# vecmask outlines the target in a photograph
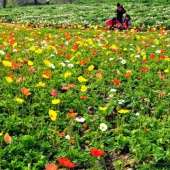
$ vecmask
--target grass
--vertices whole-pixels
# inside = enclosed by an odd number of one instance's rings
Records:
[[[75,3],[71,4],[52,4],[48,6],[47,5],[29,6],[16,6],[13,8],[12,6],[0,11],[0,18],[5,22],[9,22],[13,23],[16,22],[20,22],[23,24],[29,23],[34,24],[40,24],[42,23],[47,26],[52,26],[61,27],[62,24],[67,25],[75,25],[79,24],[85,27],[89,27],[92,25],[96,25],[105,26],[105,20],[115,17],[116,2],[111,4],[109,2],[105,3],[95,3],[91,4],[87,3],[79,4]],[[159,27],[163,25],[168,29],[170,28],[169,22],[170,23],[169,17],[170,9],[168,5],[167,7],[167,2],[163,3],[157,2],[151,4],[147,3],[124,2],[123,4],[127,12],[132,18],[133,26],[137,27],[140,26],[146,27],[150,26]],[[167,9],[163,11],[162,9]]]

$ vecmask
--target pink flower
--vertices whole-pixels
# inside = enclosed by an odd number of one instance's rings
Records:
[[[50,93],[52,96],[57,96],[58,94],[53,87]]]
[[[54,164],[49,164],[45,166],[45,169],[48,170],[57,170],[58,168],[58,166]]]
[[[33,66],[31,66],[31,68],[30,66],[28,70],[31,72],[34,72],[35,70]]]
[[[15,81],[18,83],[23,81],[25,79],[22,77],[19,78]]]

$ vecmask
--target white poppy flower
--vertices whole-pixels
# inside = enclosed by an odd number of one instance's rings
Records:
[[[157,50],[156,53],[159,54],[161,53],[161,50]]]
[[[106,131],[108,127],[107,126],[105,123],[101,123],[100,126],[100,130],[102,131]]]
[[[61,64],[60,62],[60,66],[65,67],[66,64],[62,62]]]
[[[141,56],[139,55],[135,55],[135,58],[139,58]]]
[[[68,140],[70,140],[70,135],[67,135],[64,137]]]
[[[69,68],[73,68],[75,66],[72,64],[68,64],[68,65]]]
[[[17,49],[13,49],[13,52],[18,52],[18,50]]]
[[[111,94],[110,93],[109,98],[112,98],[113,96],[113,94]]]
[[[140,115],[138,111],[135,115],[138,116]]]
[[[126,60],[122,60],[121,62],[122,64],[126,64]]]
[[[83,123],[84,121],[85,123],[85,118],[81,117],[81,118],[76,117],[76,121],[79,122]]]
[[[67,63],[68,63],[71,61],[69,60],[64,61]]]
[[[52,63],[48,66],[51,67],[53,69],[55,69],[55,65]]]
[[[0,49],[0,54],[3,55],[5,55],[5,52],[1,50]]]
[[[126,101],[122,99],[120,100],[118,100],[118,104],[122,104]]]
[[[52,54],[51,53],[50,57],[54,57],[56,55]]]
[[[110,92],[116,92],[118,90],[116,89],[110,89]]]
[[[69,43],[70,42],[65,42],[65,45],[68,45]]]

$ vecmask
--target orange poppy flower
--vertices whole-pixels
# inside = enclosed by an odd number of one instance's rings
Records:
[[[70,88],[72,88],[76,85],[74,84],[68,84],[69,89]]]
[[[96,73],[96,77],[98,78],[102,78],[102,74],[100,73]]]
[[[57,132],[56,134],[61,137],[63,137],[67,135],[65,133],[61,133]]]
[[[71,162],[70,161],[68,158],[62,158],[60,157],[57,159],[60,164],[65,167],[69,168],[73,168],[76,166]]]
[[[69,113],[67,114],[68,118],[73,118],[77,116],[79,114],[75,113]]]
[[[85,123],[82,125],[85,130],[87,128],[87,124]]]
[[[71,113],[74,113],[74,110],[72,109],[71,108],[69,112]]]
[[[67,86],[62,86],[62,90],[69,90],[71,88]]]
[[[8,133],[6,133],[4,137],[4,139],[6,143],[10,143],[12,140]]]
[[[30,90],[24,87],[21,89],[22,94],[26,95],[27,96],[31,94],[29,91]]]
[[[51,73],[48,69],[46,72],[45,70],[42,74],[43,77],[46,78],[51,78],[52,76],[51,77]]]
[[[123,75],[125,76],[123,77],[129,77],[133,74],[131,73],[133,72],[129,71]]]
[[[58,168],[58,166],[54,164],[49,164],[45,166],[45,169],[48,170],[57,170]]]
[[[11,70],[12,68],[13,70],[23,66],[23,64],[19,62],[20,63],[12,62]]]
[[[12,74],[12,75],[7,76],[11,78],[12,78],[12,79],[16,76]]]
[[[25,58],[22,59],[24,63],[27,63],[29,61]]]
[[[80,96],[81,101],[82,100],[84,100],[88,99],[88,96]]]
[[[75,140],[70,140],[71,144],[74,144],[75,142]]]
[[[18,83],[24,80],[25,79],[21,77],[17,79],[16,82]]]

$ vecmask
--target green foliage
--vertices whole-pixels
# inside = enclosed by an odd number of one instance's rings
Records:
[[[68,25],[79,24],[84,25],[82,26],[88,27],[92,25],[98,25],[105,26],[105,21],[114,17],[115,17],[116,1],[111,3],[107,2],[101,3],[92,3],[83,1],[79,1],[72,4],[66,4],[58,3],[60,4],[40,5],[32,5],[22,6],[12,5],[8,5],[6,9],[0,11],[0,19],[1,19],[7,22],[20,22],[24,24],[28,22],[32,24],[37,23],[35,24],[45,23],[46,26],[50,26],[54,25],[57,27],[61,27],[62,24]],[[123,6],[124,6],[127,12],[131,16],[133,25],[137,27],[140,26],[146,27],[149,26],[159,27],[160,26],[164,26],[168,29],[170,29],[170,8],[167,2],[161,3],[154,1],[153,3],[147,2],[149,3],[123,2]]]

